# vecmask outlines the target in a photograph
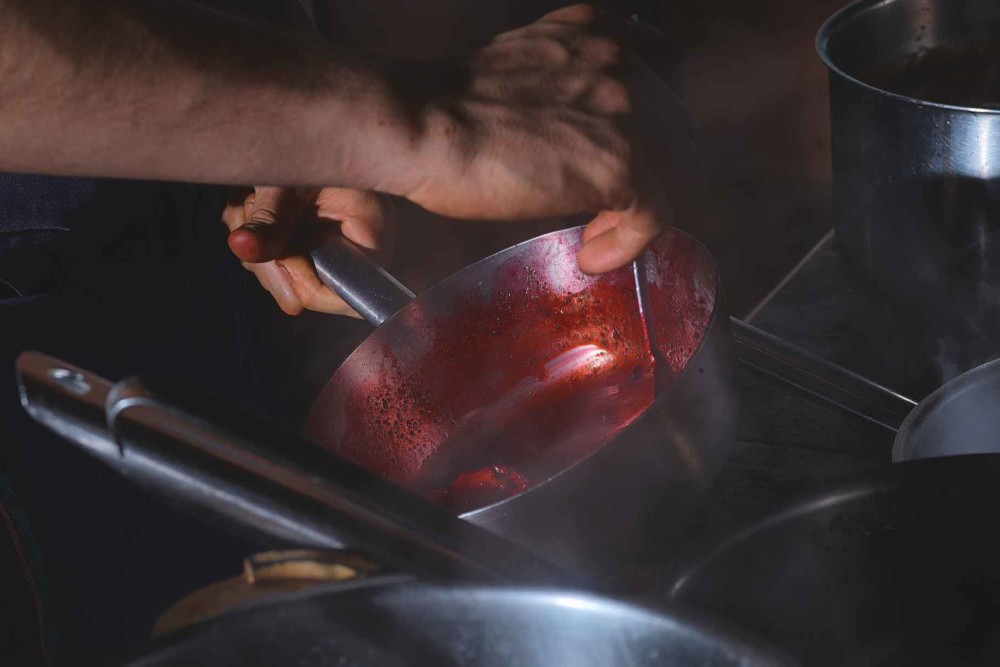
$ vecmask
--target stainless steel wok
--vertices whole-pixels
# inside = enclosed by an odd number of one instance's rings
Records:
[[[324,585],[236,610],[192,628],[168,635],[112,663],[120,667],[217,667],[291,665],[306,667],[325,665],[375,666],[432,665],[443,667],[548,667],[558,665],[605,667],[611,665],[658,666],[751,667],[790,664],[781,655],[763,643],[694,614],[678,610],[656,611],[578,592],[548,588],[490,588],[467,586],[432,586],[396,576],[345,584]]]

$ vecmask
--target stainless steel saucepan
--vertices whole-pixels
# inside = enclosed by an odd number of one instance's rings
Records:
[[[717,274],[706,249],[685,234],[671,230],[652,247],[644,262],[652,325],[670,376],[657,396],[643,318],[639,318],[635,267],[597,277],[583,275],[575,265],[582,229],[574,228],[542,236],[472,265],[411,301],[409,293],[354,249],[331,239],[316,260],[320,274],[380,327],[342,364],[314,405],[304,432],[322,447],[448,507],[454,517],[456,495],[487,503],[459,515],[557,564],[595,580],[612,580],[645,558],[663,558],[735,441],[738,404],[733,378],[732,328],[740,362],[880,423],[897,424],[910,409],[892,393],[726,316]],[[178,466],[149,478],[144,457],[106,455],[115,450],[104,423],[122,423],[123,408],[141,406],[146,431],[159,421],[168,425],[193,411],[202,431],[235,442],[233,451],[251,445],[258,434],[245,430],[245,416],[164,384],[123,383],[115,390],[105,418],[100,394],[74,393],[75,377],[109,394],[110,384],[53,360],[28,354],[20,365],[25,404],[36,418],[125,471],[194,494],[223,506],[235,496],[211,492],[211,484],[172,483],[188,475],[198,479],[198,466]],[[272,445],[255,458],[255,474],[266,480],[271,457],[275,474],[287,463],[301,471],[318,465],[332,476],[337,492],[356,499],[374,494],[391,516],[403,516],[412,528],[425,516],[397,486],[333,468],[307,447],[274,447],[286,434],[263,430]],[[282,509],[274,512],[229,512],[228,517],[278,535],[290,528]],[[315,522],[309,519],[293,530],[300,543],[338,547],[359,537],[354,524],[342,543],[326,531],[320,540],[307,537]],[[90,426],[71,429],[82,401],[90,424],[105,428],[97,437]],[[508,485],[521,474],[526,490]],[[154,469],[162,469],[171,456],[163,455]],[[174,425],[173,435],[193,433]]]
[[[364,255],[334,237],[313,255],[321,276],[377,328],[334,373],[312,407],[303,431],[310,440],[456,509],[453,493],[473,471],[496,467],[525,474],[529,489],[506,498],[481,494],[479,505],[457,507],[462,516],[585,575],[603,577],[620,573],[622,563],[662,557],[735,442],[739,398],[733,383],[732,332],[739,361],[823,400],[876,421],[896,424],[908,411],[891,392],[727,316],[715,264],[703,246],[681,231],[669,230],[633,266],[600,276],[584,276],[576,266],[583,228],[576,227],[540,236],[469,266],[416,298]],[[653,381],[652,345],[660,359],[665,381]],[[639,292],[648,285],[645,319],[640,315]]]

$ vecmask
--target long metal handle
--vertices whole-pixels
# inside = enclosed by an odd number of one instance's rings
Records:
[[[846,410],[895,432],[912,409],[916,406],[916,402],[894,391],[794,346],[776,337],[732,317],[731,324],[740,362],[758,372],[787,384],[833,406]]]
[[[17,367],[24,405],[35,419],[111,463],[116,469],[189,510],[305,546],[336,548],[348,544],[360,546],[382,563],[434,577],[461,575],[526,583],[575,583],[564,570],[504,539],[459,518],[372,473],[205,393],[174,383],[134,379],[115,384],[41,354],[29,352],[20,356]],[[97,406],[104,396],[105,431],[98,436]]]
[[[347,239],[337,234],[325,234],[320,245],[310,253],[320,280],[337,293],[368,322],[377,327],[416,297],[412,292]]]

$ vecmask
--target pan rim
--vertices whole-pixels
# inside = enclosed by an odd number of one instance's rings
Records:
[[[556,230],[527,239],[474,262],[443,278],[423,291],[367,335],[336,368],[313,400],[299,431],[300,435],[314,445],[337,455],[336,450],[326,446],[312,438],[306,433],[319,399],[345,366],[347,366],[367,341],[379,331],[407,313],[432,293],[439,291],[460,280],[463,275],[472,272],[474,268],[492,262],[542,240],[561,235],[574,235],[581,236],[586,225],[577,225]],[[662,395],[654,398],[653,402],[616,435],[597,448],[524,491],[515,495],[470,511],[457,514],[459,518],[475,521],[484,515],[493,514],[513,503],[529,498],[552,481],[568,473],[626,436],[649,410],[665,399]],[[674,378],[675,382],[687,374],[698,358],[702,356],[709,331],[718,326],[719,312],[723,303],[723,291],[718,266],[713,256],[705,245],[690,233],[672,226],[664,230],[653,243],[671,235],[679,235],[692,244],[711,271],[713,296],[712,310],[698,346],[683,368]]]
[[[968,370],[941,385],[918,403],[904,419],[894,439],[892,451],[892,462],[897,463],[928,458],[942,458],[950,456],[959,456],[998,453],[996,452],[972,452],[929,457],[913,455],[913,434],[928,417],[951,395],[964,386],[973,382],[983,375],[995,374],[1000,362],[1000,357]]]
[[[900,102],[951,112],[963,112],[976,115],[993,116],[1000,115],[1000,109],[982,107],[957,105],[921,99],[890,91],[865,82],[849,74],[836,64],[829,52],[829,44],[839,30],[849,27],[853,20],[864,13],[876,11],[886,6],[912,1],[914,0],[856,0],[838,10],[827,18],[818,31],[814,43],[815,51],[829,72],[869,92]]]

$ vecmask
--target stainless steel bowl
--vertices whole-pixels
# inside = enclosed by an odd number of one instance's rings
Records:
[[[126,667],[285,665],[315,666],[326,665],[378,666],[426,665],[447,666],[574,666],[578,667],[698,665],[718,667],[774,666],[791,663],[764,643],[688,612],[664,612],[628,605],[592,595],[552,589],[449,587],[378,580],[320,586],[272,601],[232,611],[216,619],[164,637],[111,664]]]

